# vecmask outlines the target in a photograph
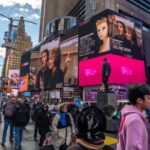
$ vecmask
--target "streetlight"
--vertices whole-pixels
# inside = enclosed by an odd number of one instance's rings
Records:
[[[11,41],[12,39],[10,37],[13,25],[13,21],[20,21],[18,19],[14,19],[11,17],[6,16],[6,15],[0,13],[0,17],[1,16],[9,20],[10,21],[9,26],[7,38],[5,35],[4,41],[5,39],[5,45],[4,45],[6,48],[6,58],[5,59],[3,73],[4,73],[3,76],[5,76],[5,73],[7,61],[9,54],[10,50],[15,48],[9,44],[13,41]],[[23,20],[26,22],[31,23],[37,25],[37,23],[27,20]],[[6,40],[8,42],[6,45]],[[6,32],[4,33],[6,34]]]

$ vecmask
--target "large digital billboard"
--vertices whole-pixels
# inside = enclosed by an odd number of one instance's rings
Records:
[[[41,45],[38,62],[38,66],[34,68],[37,70],[35,72],[37,73],[35,74],[32,73],[32,75],[30,78],[30,82],[34,83],[33,84],[33,86],[32,86],[34,90],[45,89],[49,89],[62,88],[63,85],[64,73],[63,69],[61,67],[61,63],[66,63],[61,61],[61,52],[59,48],[60,38],[57,38],[49,42],[42,45]],[[32,59],[32,56],[31,57]]]
[[[61,68],[66,68],[66,69],[64,73],[64,84],[75,85],[77,85],[78,77],[78,36],[74,36],[74,37],[68,39],[61,42],[60,45],[61,55],[61,59],[62,63],[61,64]]]
[[[138,60],[132,59],[134,58],[129,58],[121,56],[119,56],[111,54],[107,54],[107,55],[85,60],[79,62],[79,86],[85,86],[98,85],[102,84],[102,67],[103,59],[106,58],[109,63],[111,67],[111,73],[108,82],[110,84],[120,84],[139,83],[146,83],[144,61]]]
[[[20,77],[18,90],[20,91],[18,92],[24,92],[28,91],[28,75]]]
[[[79,26],[79,59],[87,59],[108,53],[112,53],[138,59],[143,59],[144,55],[144,52],[142,46],[142,24],[135,24],[135,22],[129,18],[121,17],[115,13],[107,10],[103,12],[93,17],[92,17],[90,21]]]
[[[20,75],[20,71],[17,69],[12,69],[10,70],[9,71],[9,75],[8,73],[9,81],[9,86],[12,88],[18,88]]]

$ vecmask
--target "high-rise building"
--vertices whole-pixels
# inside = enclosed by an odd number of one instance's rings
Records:
[[[133,0],[80,0],[75,6],[68,14],[68,15],[76,17],[81,19],[85,19],[90,18],[90,17],[99,13],[106,9],[110,9],[120,13],[127,16],[132,17],[142,22],[146,28],[150,28],[150,1],[148,0],[139,0],[141,1]]]
[[[22,16],[19,21],[18,27],[17,29],[16,38],[13,44],[14,49],[11,49],[8,60],[6,66],[5,76],[7,76],[9,72],[10,69],[20,69],[20,65],[21,57],[22,53],[27,49],[31,48],[32,46],[32,44],[31,37],[27,35],[26,31],[25,33],[25,28],[24,19]]]
[[[76,4],[79,0],[42,0],[41,13],[40,28],[39,41],[42,41],[44,38],[46,26],[47,25],[49,21],[51,21],[56,18],[66,16],[69,12]]]

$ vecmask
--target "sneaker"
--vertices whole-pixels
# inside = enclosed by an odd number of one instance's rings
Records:
[[[4,147],[5,147],[5,144],[3,143],[0,144]]]

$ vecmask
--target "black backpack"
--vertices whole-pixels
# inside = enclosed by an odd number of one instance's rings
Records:
[[[17,106],[14,113],[13,121],[15,126],[26,126],[28,124],[29,118],[29,113],[27,108],[23,105],[21,106]]]

